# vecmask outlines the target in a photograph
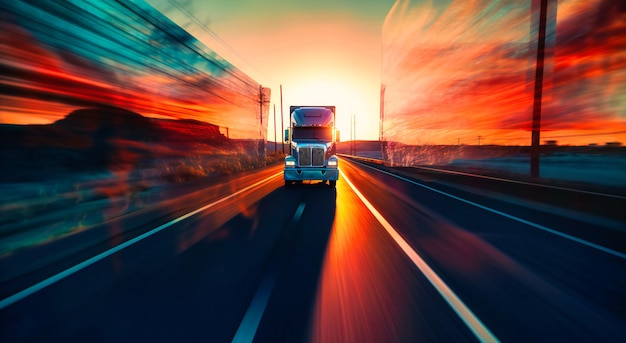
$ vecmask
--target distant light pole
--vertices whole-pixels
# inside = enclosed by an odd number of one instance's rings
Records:
[[[284,127],[283,110],[283,106],[282,87],[282,83],[280,86],[280,103],[281,121],[281,138],[284,132]],[[282,152],[283,154],[285,153],[284,144],[284,139],[285,138],[281,139],[282,148]]]
[[[353,125],[353,118],[351,115],[350,120],[350,147],[349,154],[352,155],[353,155],[354,144]]]
[[[352,155],[356,155],[357,146],[356,139],[356,116],[352,114],[351,119],[350,127],[351,135],[350,154]]]
[[[275,155],[277,152],[277,142],[276,125],[276,104],[274,104],[274,139]]]
[[[353,115],[354,119],[354,142],[355,140],[354,149],[354,154],[356,157],[357,153],[357,148],[356,133],[356,115]]]

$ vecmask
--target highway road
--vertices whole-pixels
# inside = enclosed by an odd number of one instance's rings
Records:
[[[280,165],[234,177],[207,188],[192,189],[166,203],[120,219],[76,237],[0,258],[0,342],[48,341],[113,342],[159,341],[252,342],[461,342],[484,341],[521,342],[623,342],[626,334],[626,197],[587,193],[425,170],[399,172],[343,158],[336,190],[321,184],[307,184],[284,188]]]

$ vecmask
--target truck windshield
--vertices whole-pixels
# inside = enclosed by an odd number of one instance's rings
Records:
[[[325,141],[329,142],[332,141],[332,127],[294,127],[293,132],[292,139],[315,139],[321,141]]]

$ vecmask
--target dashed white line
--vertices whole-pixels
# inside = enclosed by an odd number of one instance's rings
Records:
[[[281,171],[214,202],[197,209],[161,225],[154,229],[116,246],[84,261],[72,267],[50,277],[6,298],[0,301],[0,310],[1,310],[67,277],[105,258],[161,231],[173,225],[199,213],[216,205],[228,200],[283,174]]]
[[[231,343],[244,343],[253,342],[262,317],[269,300],[274,285],[279,272],[279,260],[274,260],[264,277],[249,307],[246,312],[234,337]],[[292,223],[296,223],[300,219],[305,207],[305,203],[301,203],[294,214],[292,219]]]
[[[421,257],[398,233],[392,226],[368,200],[355,186],[344,173],[340,171],[342,177],[369,210],[403,251],[423,274],[473,333],[481,342],[500,342],[495,336],[482,322],[463,302],[431,268]]]
[[[448,193],[442,191],[437,189],[403,177],[359,163],[361,165],[366,167],[402,180],[432,191],[451,198],[499,215],[527,225],[543,231],[548,232],[592,248],[626,260],[626,254],[602,246],[550,228],[544,226],[494,209]]]
[[[305,207],[305,203],[301,203],[295,213],[293,218],[292,222],[297,222],[300,218],[302,214]]]

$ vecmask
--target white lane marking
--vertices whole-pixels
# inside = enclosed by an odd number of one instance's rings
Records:
[[[618,195],[597,192],[573,189],[571,188],[555,186],[522,181],[514,180],[510,180],[501,178],[468,173],[449,170],[426,167],[412,167],[416,169],[421,169],[443,173],[454,174],[473,177],[478,178],[488,179],[497,181],[527,185],[547,188],[567,191],[571,192],[588,194],[619,199],[626,199],[626,197]]]
[[[253,184],[212,203],[190,212],[159,226],[154,229],[116,246],[63,271],[10,296],[0,301],[0,310],[1,310],[25,298],[30,295],[67,277],[101,260],[165,229],[194,215],[232,198],[259,185],[279,176],[284,173],[281,171]]]
[[[297,222],[300,218],[302,214],[305,207],[305,203],[301,203],[296,211],[292,220],[293,222]]]
[[[514,180],[507,179],[483,175],[469,173],[437,168],[413,166],[414,169],[420,169],[442,173],[453,174],[473,177],[494,180],[504,182],[548,188],[567,191],[594,195],[619,199],[626,199],[626,197],[614,194],[610,194],[591,191],[581,190],[570,188],[550,185]],[[337,154],[351,158],[353,162],[366,166],[368,166],[358,162],[361,160],[374,163],[382,164],[383,160],[365,158],[357,156],[353,156],[342,154]]]
[[[393,239],[414,264],[423,274],[473,333],[479,341],[484,342],[500,342],[487,327],[482,322],[429,266],[421,257],[400,235],[392,226],[355,186],[341,170],[340,172],[343,178]]]
[[[268,302],[279,271],[279,260],[274,260],[268,271],[265,275],[251,303],[244,316],[232,341],[232,343],[244,343],[253,342],[255,335]],[[294,214],[292,219],[292,223],[299,221],[305,207],[305,203],[301,203]]]
[[[476,203],[428,186],[400,176],[359,163],[359,164],[366,167],[402,180],[443,195],[465,203],[505,217],[533,227],[573,241],[581,244],[601,251],[626,260],[626,254],[602,246],[553,229],[526,220]]]

